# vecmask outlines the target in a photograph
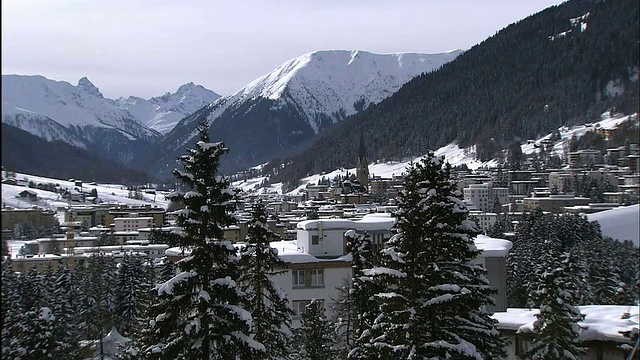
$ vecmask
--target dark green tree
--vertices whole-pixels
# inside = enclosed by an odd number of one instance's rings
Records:
[[[387,248],[383,250],[383,266],[371,269],[369,274],[378,278],[387,287],[376,295],[380,302],[381,314],[376,318],[372,328],[373,332],[383,330],[383,337],[376,339],[376,351],[381,358],[420,358],[493,359],[504,355],[505,342],[496,328],[496,322],[485,309],[486,305],[494,303],[490,295],[496,291],[489,286],[484,267],[473,262],[480,252],[474,245],[474,238],[478,233],[475,223],[467,219],[468,212],[452,178],[450,164],[443,164],[443,159],[430,152],[424,157],[411,165],[405,178],[405,188],[400,196],[400,205],[396,215],[396,234],[389,240]]]
[[[251,348],[254,357],[264,359],[281,359],[287,355],[292,335],[290,328],[291,324],[291,317],[293,313],[286,295],[283,290],[277,287],[272,280],[274,276],[285,272],[288,264],[278,257],[277,250],[270,247],[270,242],[277,241],[281,238],[269,228],[266,210],[263,202],[259,201],[251,207],[251,218],[247,224],[247,233],[246,242],[241,252],[241,265],[242,275],[240,279],[241,288],[247,293],[246,309],[251,313],[253,320],[249,335],[264,346]]]
[[[537,334],[532,343],[531,347],[525,354],[524,359],[554,360],[559,359],[573,360],[578,358],[584,351],[577,343],[580,330],[578,323],[585,318],[574,304],[574,299],[576,272],[571,254],[567,253],[562,255],[552,249],[554,245],[548,244],[543,265],[544,270],[541,276],[541,281],[537,290],[533,295],[540,306],[540,313],[535,315],[537,319],[534,323],[534,330]]]
[[[183,233],[176,244],[189,252],[188,256],[179,262],[177,274],[166,282],[157,286],[159,313],[150,321],[153,335],[147,338],[152,342],[141,347],[139,357],[164,358],[223,359],[251,356],[251,349],[260,349],[263,345],[249,338],[251,314],[242,307],[248,302],[237,282],[240,276],[237,251],[231,243],[223,238],[225,227],[236,222],[231,214],[234,208],[234,192],[229,187],[228,180],[217,174],[221,156],[229,151],[222,142],[213,143],[209,141],[208,123],[204,120],[198,128],[199,138],[194,147],[179,159],[184,169],[173,172],[186,191],[176,191],[168,196],[172,200],[185,205],[178,212],[178,223]]]
[[[325,315],[324,302],[313,299],[307,306],[306,304],[306,309],[302,316],[301,327],[299,330],[300,341],[299,345],[301,346],[300,353],[298,359],[303,360],[325,360],[330,359],[334,356],[332,333],[331,327]]]

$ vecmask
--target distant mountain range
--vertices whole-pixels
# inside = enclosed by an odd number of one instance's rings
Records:
[[[179,120],[219,97],[214,92],[192,83],[181,86],[176,93],[153,98],[146,100],[136,97],[122,98],[115,100],[104,98],[98,88],[85,77],[79,80],[78,85],[74,86],[64,81],[56,81],[40,76],[2,75],[2,123],[16,127],[48,141],[61,141],[122,163],[129,163],[136,153],[161,137],[163,132],[169,131]]]
[[[168,92],[164,95],[146,100],[139,97],[132,96],[116,100],[116,104],[121,108],[126,110],[142,123],[164,135],[172,130],[177,123],[183,118],[192,114],[204,106],[209,104],[221,96],[200,85],[195,85],[192,81],[179,87],[175,93]]]
[[[223,140],[232,151],[222,161],[222,170],[228,172],[240,170],[272,159],[277,156],[285,156],[308,145],[317,134],[338,123],[348,116],[363,110],[390,96],[409,80],[423,73],[434,71],[463,52],[459,50],[437,54],[404,53],[380,55],[362,51],[348,51],[336,50],[312,52],[286,62],[272,72],[257,79],[230,96],[224,96],[178,123],[172,131],[141,155],[134,163],[147,169],[152,173],[166,176],[175,167],[175,160],[195,139],[197,125],[204,120],[210,122],[211,140]]]

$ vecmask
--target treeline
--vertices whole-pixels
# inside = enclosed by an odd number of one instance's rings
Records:
[[[569,255],[573,273],[567,275],[575,280],[577,287],[573,305],[601,304],[606,305],[633,305],[638,299],[639,265],[640,251],[630,240],[620,241],[603,236],[597,223],[588,221],[584,216],[568,214],[544,214],[541,210],[524,214],[516,229],[512,247],[507,260],[507,294],[509,307],[538,307],[540,304],[534,296],[536,288],[540,282],[545,271],[545,257],[554,254],[559,257],[563,254]],[[500,237],[505,225],[498,224],[488,235]]]
[[[108,334],[114,326],[123,336],[130,336],[140,329],[153,299],[151,291],[156,282],[173,275],[172,263],[168,263],[161,269],[156,269],[140,256],[126,254],[118,267],[113,257],[102,254],[88,258],[88,267],[79,266],[73,269],[62,264],[55,272],[51,266],[40,274],[35,267],[26,272],[14,272],[11,268],[12,264],[9,258],[2,263],[2,357],[31,359],[52,357],[62,359],[75,359],[88,357],[80,346],[80,341],[89,340],[88,345]]]
[[[489,144],[504,150],[513,141],[535,138],[551,132],[562,126],[594,121],[608,108],[623,113],[638,112],[638,2],[633,0],[607,1],[583,1],[573,0],[545,10],[511,25],[467,51],[437,71],[419,76],[405,85],[395,94],[379,104],[348,118],[299,155],[283,161],[287,165],[273,180],[292,184],[307,174],[354,166],[356,162],[357,142],[352,140],[358,133],[363,132],[370,160],[394,160],[417,156],[455,141],[462,147]],[[569,21],[588,13],[585,30]],[[551,36],[571,30],[565,37],[549,40]],[[613,96],[612,87],[624,92]]]

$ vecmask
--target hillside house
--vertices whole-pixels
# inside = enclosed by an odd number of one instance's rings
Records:
[[[25,200],[34,202],[38,200],[38,197],[36,192],[32,190],[27,189],[22,191],[18,194],[18,197]]]

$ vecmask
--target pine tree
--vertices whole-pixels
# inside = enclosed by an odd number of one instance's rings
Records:
[[[367,276],[367,272],[374,267],[376,256],[373,244],[370,237],[367,233],[363,234],[358,234],[353,230],[349,230],[344,234],[348,239],[347,246],[347,250],[352,256],[352,282],[350,295],[351,299],[351,310],[355,315],[353,321],[353,338],[352,345],[348,353],[348,359],[367,359],[375,357],[375,352],[370,341],[372,338],[371,326],[372,327],[375,319],[378,315],[378,305],[374,297],[380,285],[376,284],[373,276]]]
[[[39,309],[42,296],[41,276],[38,272],[36,266],[31,267],[26,275],[27,276],[22,276],[22,294],[23,304],[25,311],[35,311]]]
[[[330,321],[334,329],[333,329],[336,338],[335,342],[336,358],[341,359],[346,359],[353,346],[355,333],[354,328],[358,314],[355,312],[353,297],[353,291],[351,279],[344,278],[341,286],[337,287],[338,291],[338,297],[332,300],[330,307],[334,316]]]
[[[254,340],[262,344],[264,348],[253,349],[254,356],[264,359],[282,359],[287,353],[292,334],[290,330],[292,310],[285,293],[273,283],[272,279],[274,275],[280,274],[286,271],[288,264],[278,257],[277,250],[269,246],[271,242],[279,240],[280,236],[275,233],[269,228],[265,206],[260,201],[252,206],[251,213],[251,218],[247,224],[247,235],[245,247],[241,250],[241,264],[242,274],[240,281],[241,287],[247,294],[246,310],[250,311],[253,319],[250,334]]]
[[[22,314],[24,313],[23,303],[19,289],[21,288],[21,280],[17,274],[11,269],[11,258],[3,259],[2,266],[2,310],[2,359],[14,358],[18,355],[17,350],[18,338],[20,334],[16,325],[20,323]]]
[[[79,326],[77,317],[78,301],[77,290],[73,275],[67,266],[60,266],[57,271],[53,294],[54,299],[53,311],[60,324],[60,339],[62,349],[70,354],[69,358],[74,358],[76,354],[78,341],[81,333],[78,328]]]
[[[558,252],[548,247],[554,247],[549,243],[543,266],[547,269],[542,275],[541,282],[538,289],[534,294],[540,306],[540,313],[535,315],[537,319],[534,323],[534,330],[537,334],[532,343],[531,347],[525,354],[525,359],[540,360],[552,360],[560,359],[575,360],[583,353],[583,349],[577,344],[580,328],[578,322],[585,318],[574,304],[573,293],[575,289],[575,265],[570,254],[566,253],[562,255],[562,260],[559,264],[557,260]]]
[[[134,327],[137,327],[145,304],[145,300],[150,289],[150,286],[147,281],[147,274],[141,257],[136,255],[129,254],[125,254],[118,270],[118,277],[116,289],[116,296],[115,313],[117,317],[116,322],[116,327],[123,336],[129,336]]]
[[[324,302],[312,298],[312,301],[306,306],[305,311],[302,316],[301,325],[299,330],[299,334],[301,349],[298,359],[303,360],[324,360],[331,359],[334,354],[332,347],[334,342],[331,336],[332,331],[329,323],[324,313]]]
[[[100,253],[94,255],[90,258],[86,274],[83,281],[84,304],[81,304],[81,313],[85,322],[87,331],[86,337],[91,340],[98,339],[100,355],[104,353],[102,340],[112,328],[113,324],[115,309],[115,293],[114,289],[116,282],[116,267],[113,257]]]
[[[62,346],[59,341],[59,327],[54,314],[47,306],[40,309],[26,312],[20,316],[20,321],[14,324],[15,331],[18,335],[11,344],[14,350],[12,353],[16,358],[27,359],[54,358],[54,359],[65,358],[69,354],[62,351]]]
[[[442,159],[431,152],[418,162],[411,165],[405,178],[405,190],[401,193],[396,225],[397,234],[392,237],[383,251],[383,267],[371,269],[369,274],[381,279],[381,283],[386,283],[386,289],[376,295],[380,302],[381,315],[376,318],[372,328],[374,332],[381,331],[384,335],[373,340],[380,357],[389,359],[402,358],[418,359],[441,358],[472,359],[493,359],[504,355],[505,340],[501,337],[485,306],[494,303],[490,296],[495,290],[490,287],[485,277],[486,271],[483,266],[473,262],[480,252],[476,249],[473,239],[478,232],[474,223],[467,219],[468,212],[462,200],[462,196],[451,177],[450,164],[443,165]]]
[[[143,356],[163,358],[220,359],[249,356],[249,348],[260,348],[261,344],[251,340],[248,335],[252,315],[241,306],[247,302],[237,283],[239,276],[237,251],[231,243],[223,239],[223,228],[236,222],[232,216],[234,192],[228,188],[228,180],[218,175],[220,157],[229,151],[222,142],[214,143],[209,142],[208,125],[205,120],[198,128],[200,139],[188,153],[180,157],[184,171],[177,169],[173,172],[188,192],[176,191],[169,196],[170,200],[185,204],[184,208],[178,211],[178,225],[183,229],[183,235],[179,240],[179,246],[190,251],[190,255],[179,262],[179,271],[173,278],[157,287],[161,312],[150,322],[154,334],[148,338],[156,341],[142,348]]]

